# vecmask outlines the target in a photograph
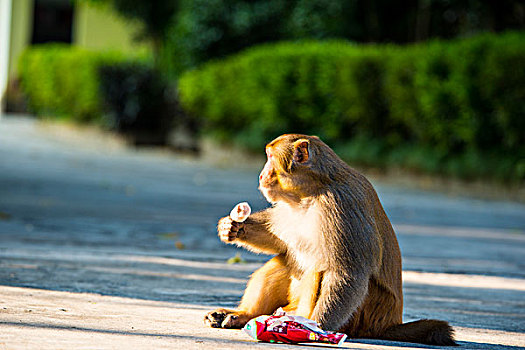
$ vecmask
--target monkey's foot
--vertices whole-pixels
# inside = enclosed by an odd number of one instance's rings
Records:
[[[206,315],[204,319],[204,323],[209,326],[215,328],[242,328],[252,317],[252,316],[240,311],[229,310],[225,309],[217,309],[217,310],[210,312]]]

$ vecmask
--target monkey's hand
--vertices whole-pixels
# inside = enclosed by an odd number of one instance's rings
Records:
[[[217,230],[218,228],[218,235],[221,241],[228,243],[233,243],[240,235],[244,233],[244,224],[233,220],[228,216],[219,220]]]

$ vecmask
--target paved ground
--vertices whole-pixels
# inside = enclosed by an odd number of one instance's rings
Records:
[[[202,315],[215,306],[236,306],[249,276],[267,257],[250,254],[221,244],[215,236],[216,218],[227,214],[235,203],[248,200],[256,210],[267,206],[257,190],[257,169],[221,167],[159,152],[129,150],[116,141],[93,132],[79,132],[63,127],[45,126],[26,119],[0,119],[0,349],[165,348],[176,349],[289,348],[293,346],[254,343],[241,331],[209,329],[202,326]],[[485,201],[391,187],[376,184],[381,199],[397,231],[404,259],[405,321],[433,317],[447,320],[455,327],[461,344],[465,349],[516,349],[525,347],[525,205],[503,201]],[[347,349],[393,349],[422,348],[418,345],[367,340],[354,340],[344,343]],[[246,264],[229,265],[226,260],[240,251]]]

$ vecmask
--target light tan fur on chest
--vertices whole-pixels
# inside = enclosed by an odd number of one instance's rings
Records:
[[[280,215],[272,220],[270,226],[271,232],[284,241],[289,249],[289,256],[293,258],[299,267],[303,272],[308,270],[315,269],[319,271],[323,269],[323,243],[321,239],[319,214],[315,204],[304,208],[294,208],[287,204],[279,203],[276,208]]]

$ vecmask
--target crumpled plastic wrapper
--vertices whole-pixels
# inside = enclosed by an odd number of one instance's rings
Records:
[[[241,223],[245,221],[251,213],[251,209],[250,205],[246,202],[242,202],[242,203],[237,204],[232,210],[230,214],[231,219],[237,222]]]
[[[251,320],[244,326],[243,330],[254,339],[259,341],[294,344],[299,343],[309,343],[314,342],[336,344],[340,347],[347,338],[346,334],[327,331],[320,329],[315,321],[299,316],[287,315],[280,307],[272,316],[266,315],[257,317]]]

